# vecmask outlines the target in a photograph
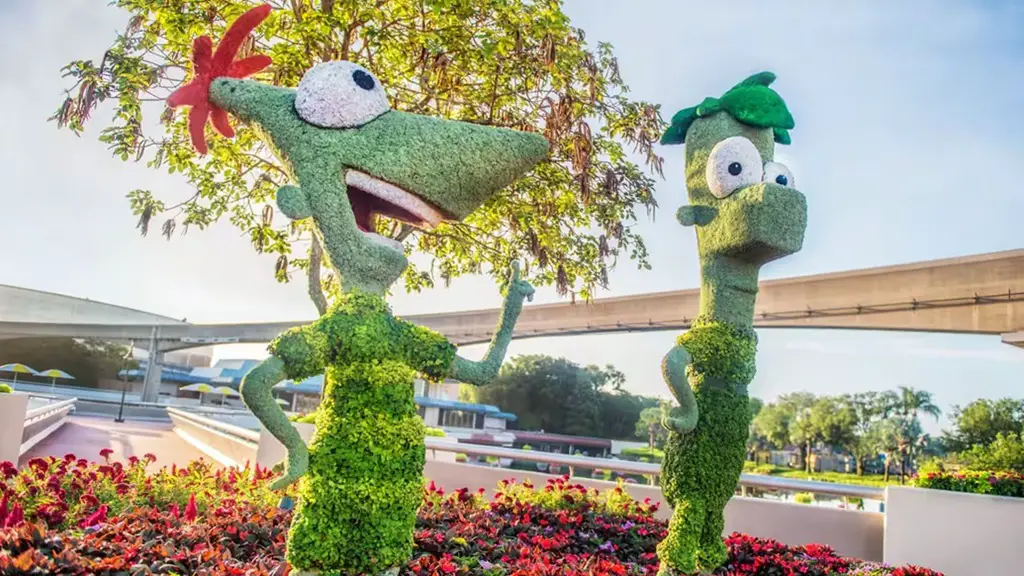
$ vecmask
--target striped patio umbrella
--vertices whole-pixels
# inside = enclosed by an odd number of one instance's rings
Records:
[[[38,373],[37,374],[38,376],[49,377],[51,378],[51,392],[54,391],[56,378],[74,380],[73,376],[59,369],[49,369]]]
[[[0,372],[8,372],[14,374],[13,384],[16,385],[18,373],[35,375],[39,373],[34,369],[26,365],[19,363],[10,363],[0,366]]]
[[[205,393],[210,393],[214,392],[214,388],[206,383],[197,383],[182,387],[181,390],[199,392],[200,394],[200,403],[202,404],[204,397]]]

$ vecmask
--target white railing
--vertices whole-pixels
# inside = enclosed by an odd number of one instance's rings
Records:
[[[248,443],[258,445],[260,440],[260,433],[256,431],[211,419],[188,411],[169,407],[165,409],[169,415],[176,416],[188,421],[192,424],[213,430],[231,436]]]
[[[449,440],[433,437],[425,437],[425,443],[428,450],[443,452],[452,452],[476,456],[485,456],[551,464],[576,468],[596,469],[653,476],[660,476],[661,468],[659,464],[560,454],[548,452],[463,443],[454,443]],[[774,492],[802,492],[847,498],[861,498],[880,501],[886,500],[884,488],[749,474],[742,474],[739,481],[740,488]],[[257,431],[222,422],[184,410],[167,407],[168,414],[182,418],[194,425],[209,429],[234,438],[245,444],[260,445],[260,435]]]
[[[27,411],[25,418],[25,426],[36,423],[40,421],[48,419],[58,412],[63,412],[65,415],[74,409],[77,399],[73,398],[63,401],[52,403]]]
[[[77,399],[74,398],[47,404],[38,408],[26,411],[22,431],[21,443],[18,452],[19,456],[23,455],[63,425],[67,417],[75,408]]]
[[[657,476],[661,474],[661,468],[659,464],[570,455],[530,450],[523,450],[493,446],[463,443],[455,444],[442,442],[433,437],[426,437],[427,449],[441,451],[452,451],[468,455],[504,458],[582,468],[608,470],[619,472]],[[741,474],[739,485],[743,487],[767,491],[794,492],[806,492],[832,496],[862,498],[885,501],[885,488],[869,486],[844,484],[749,474]]]

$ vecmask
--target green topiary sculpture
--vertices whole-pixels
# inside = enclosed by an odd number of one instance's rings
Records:
[[[341,281],[342,294],[326,314],[312,324],[281,334],[270,346],[271,356],[245,377],[241,390],[246,405],[288,450],[287,470],[273,486],[279,489],[302,478],[286,554],[294,574],[329,573],[349,576],[393,573],[411,555],[416,512],[421,501],[425,429],[415,410],[413,378],[417,372],[433,380],[450,376],[467,383],[484,384],[496,375],[524,300],[534,291],[513,269],[498,328],[483,362],[463,360],[444,336],[394,317],[383,296],[408,265],[402,244],[376,234],[376,215],[385,215],[416,226],[432,227],[444,220],[463,218],[546,156],[548,143],[539,135],[420,116],[391,110],[383,89],[369,70],[349,62],[326,62],[310,69],[295,90],[240,79],[271,64],[265,55],[233,60],[247,34],[267,17],[271,7],[261,5],[238,17],[215,52],[206,36],[195,41],[195,79],[168,98],[169,106],[190,105],[190,131],[196,149],[206,152],[204,127],[209,116],[216,131],[231,137],[228,112],[257,127],[288,168],[297,186],[284,186],[276,195],[280,210],[294,220],[310,218]],[[285,378],[300,379],[325,372],[324,398],[316,418],[317,433],[308,449],[271,394],[272,387]]]
[[[662,490],[666,500],[674,509],[667,538],[658,545],[661,575],[714,571],[728,558],[723,539],[723,509],[734,493],[743,466],[749,423],[747,387],[755,373],[756,335],[752,327],[759,269],[763,264],[800,250],[806,225],[805,197],[794,189],[794,178],[786,166],[773,162],[774,143],[788,144],[794,122],[783,100],[769,86],[776,76],[766,71],[746,79],[717,99],[708,97],[700,105],[678,112],[662,138],[662,144],[686,144],[686,177],[690,204],[680,208],[676,217],[683,226],[696,226],[702,279],[699,315],[662,362],[665,381],[682,407],[682,417],[662,417],[670,436],[664,450]]]

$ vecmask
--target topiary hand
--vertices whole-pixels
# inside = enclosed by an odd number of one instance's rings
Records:
[[[517,320],[520,314],[524,300],[532,300],[534,289],[527,281],[521,279],[519,261],[513,261],[511,268],[511,278],[505,296],[498,325],[488,350],[481,361],[476,362],[456,356],[451,373],[453,378],[462,382],[477,385],[485,385],[495,378],[504,359]]]
[[[523,300],[531,301],[535,290],[529,282],[521,279],[520,266],[519,261],[513,261],[511,266],[512,270],[511,280],[505,298],[506,302],[513,302],[521,304]]]
[[[300,479],[307,472],[309,459],[308,449],[304,442],[290,446],[288,450],[287,464],[283,475],[272,483],[271,490],[282,490]]]

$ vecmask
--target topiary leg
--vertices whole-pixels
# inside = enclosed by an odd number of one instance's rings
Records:
[[[724,524],[724,515],[722,511],[725,505],[713,505],[708,507],[707,514],[703,525],[703,529],[700,541],[700,546],[697,556],[697,562],[699,567],[706,570],[713,570],[725,563],[728,558],[728,550],[723,540]]]
[[[657,547],[658,556],[661,561],[659,576],[669,576],[694,573],[697,569],[697,551],[707,516],[705,502],[699,497],[691,496],[677,500],[670,523],[667,536]]]

